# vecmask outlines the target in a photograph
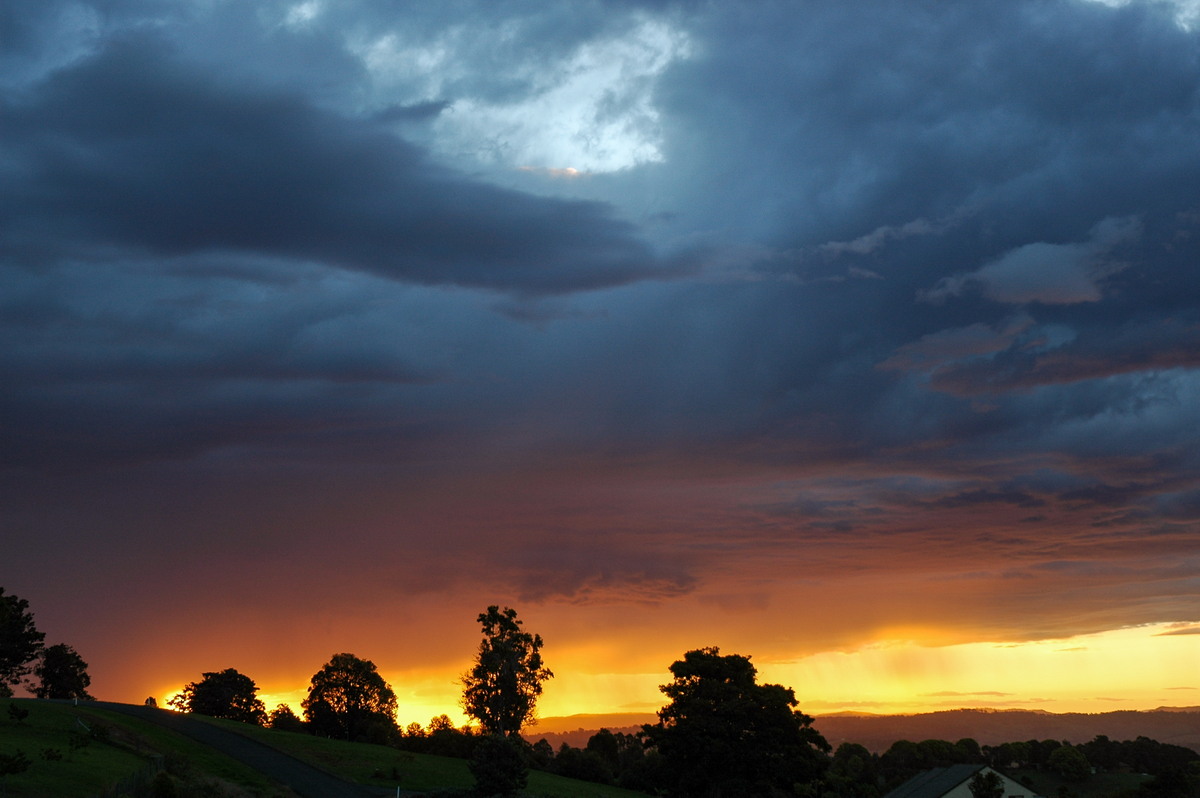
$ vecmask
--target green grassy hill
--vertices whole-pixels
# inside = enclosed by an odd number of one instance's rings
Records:
[[[9,776],[0,787],[0,797],[15,798],[89,798],[137,774],[171,782],[180,793],[191,792],[226,798],[292,798],[292,792],[275,784],[248,767],[197,742],[142,720],[97,709],[26,699],[0,700],[0,756],[22,751],[32,764],[25,772]],[[205,718],[207,722],[252,738],[345,779],[377,789],[381,795],[393,794],[397,786],[406,791],[467,791],[473,782],[465,760],[400,751],[388,747],[323,739]],[[641,793],[530,771],[526,795],[532,798],[637,798]],[[6,713],[10,704],[29,711],[29,716],[19,724]],[[164,776],[154,776],[157,769],[168,771]]]
[[[204,719],[208,722],[250,737],[353,782],[374,787],[419,791],[466,790],[474,784],[466,760],[455,758],[407,752],[384,746],[317,738],[306,734],[281,732],[229,721]],[[608,786],[580,781],[542,772],[531,770],[525,794],[533,798],[641,798],[645,794]]]
[[[291,798],[291,792],[280,789],[246,766],[176,733],[136,719],[87,708],[30,699],[0,700],[0,756],[23,752],[31,764],[23,773],[6,776],[0,784],[0,795],[9,798],[86,798],[139,775],[149,781],[159,769],[171,772],[163,780],[196,785],[209,785],[211,793],[232,798]],[[18,723],[7,711],[10,705],[29,711],[27,717]]]

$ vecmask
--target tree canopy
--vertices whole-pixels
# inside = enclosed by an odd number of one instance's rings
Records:
[[[35,697],[53,699],[93,699],[87,690],[91,680],[87,672],[87,664],[71,646],[64,644],[56,644],[45,649],[34,671],[34,675],[38,680],[34,690]]]
[[[169,705],[181,711],[261,725],[265,722],[266,714],[264,705],[257,695],[257,686],[251,678],[231,668],[218,672],[204,672],[200,681],[187,684],[180,693],[169,699]]]
[[[982,769],[975,773],[969,784],[969,789],[973,798],[1004,798],[1005,791],[1003,781],[997,773],[989,769]]]
[[[506,607],[502,612],[496,604],[478,616],[483,636],[473,667],[463,678],[463,705],[467,714],[479,721],[486,733],[510,736],[518,735],[522,727],[532,720],[537,698],[541,695],[544,682],[554,675],[544,664],[540,653],[543,643],[541,636],[524,631],[516,610]]]
[[[721,655],[717,647],[688,651],[683,659],[670,665],[673,681],[659,689],[672,701],[658,712],[660,723],[643,727],[646,740],[663,757],[670,795],[764,796],[779,792],[792,794],[795,786],[820,778],[830,746],[812,726],[812,718],[794,709],[797,703],[792,689],[773,684],[756,684],[756,670],[747,656]]]
[[[1084,753],[1077,747],[1070,745],[1061,745],[1052,751],[1047,760],[1047,767],[1069,781],[1083,781],[1091,774],[1091,767]]]
[[[378,672],[375,664],[348,653],[338,653],[312,677],[307,697],[302,701],[304,715],[315,734],[352,740],[371,739],[395,732],[396,696],[392,689]]]
[[[0,587],[0,697],[12,697],[12,688],[31,672],[34,663],[42,649],[45,635],[37,630],[32,615],[28,610],[28,602],[14,595],[5,595],[4,587]]]

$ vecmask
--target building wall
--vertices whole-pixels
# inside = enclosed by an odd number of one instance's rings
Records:
[[[1029,788],[1012,779],[1007,777],[1002,774],[998,774],[1002,780],[1005,789],[1004,798],[1040,798]],[[943,798],[973,798],[970,788],[970,778],[968,780],[944,794]],[[989,768],[985,768],[983,772],[994,772]]]

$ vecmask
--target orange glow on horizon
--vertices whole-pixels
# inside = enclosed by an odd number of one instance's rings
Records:
[[[793,687],[803,712],[814,715],[853,711],[881,714],[909,714],[959,708],[1038,709],[1053,712],[1098,712],[1200,704],[1200,633],[1171,634],[1174,625],[1155,624],[1059,639],[1023,642],[978,642],[931,646],[928,641],[942,638],[936,630],[888,629],[889,637],[845,651],[827,651],[791,660],[767,661],[745,651],[721,650],[752,655],[761,681]],[[658,673],[619,673],[598,671],[595,643],[556,651],[551,665],[557,677],[547,683],[538,707],[538,717],[549,718],[597,714],[653,714],[665,702],[658,687],[669,680],[666,662]],[[402,727],[415,721],[425,727],[431,718],[445,713],[459,726],[469,723],[458,702],[460,669],[450,670],[386,670],[383,674],[398,696],[398,721]],[[299,716],[306,685],[274,683],[262,685],[260,696],[269,711],[286,702]],[[177,690],[158,691],[160,707]],[[890,637],[902,632],[915,633],[908,638]]]

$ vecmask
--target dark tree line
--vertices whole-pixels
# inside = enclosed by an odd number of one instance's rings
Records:
[[[48,647],[44,645],[45,634],[38,630],[27,601],[11,594],[6,595],[4,588],[0,586],[0,697],[13,697],[13,687],[23,686],[37,698],[62,699],[92,699],[87,690],[91,681],[87,671],[87,664],[72,646],[60,643]]]

